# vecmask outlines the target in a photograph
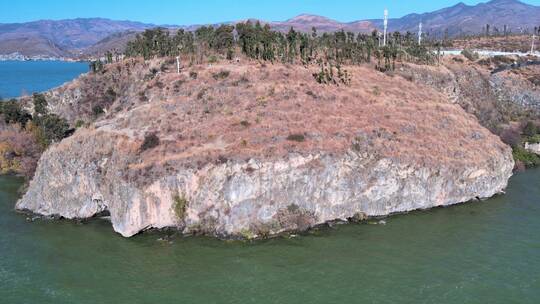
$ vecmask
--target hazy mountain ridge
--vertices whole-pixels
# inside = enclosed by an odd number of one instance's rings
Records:
[[[417,32],[419,23],[422,22],[425,32],[436,34],[441,34],[447,31],[449,36],[455,36],[461,34],[471,34],[483,32],[488,23],[492,32],[496,29],[502,32],[505,24],[510,32],[517,33],[527,30],[531,30],[540,25],[540,7],[528,4],[515,0],[494,0],[486,3],[482,3],[472,6],[467,5],[461,2],[453,6],[432,12],[420,14],[410,14],[403,17],[389,20],[389,29],[392,31],[406,31]],[[382,19],[371,20],[378,28],[382,27],[383,21]]]
[[[74,57],[81,54],[96,55],[112,49],[123,50],[127,42],[139,32],[158,25],[127,21],[118,21],[101,18],[79,18],[59,21],[43,20],[25,23],[0,24],[0,54],[9,54],[17,52],[26,56],[45,55],[59,57]],[[502,32],[505,24],[508,30],[515,33],[540,27],[540,7],[523,3],[516,0],[495,0],[470,6],[463,3],[431,12],[419,14],[413,13],[400,18],[389,19],[389,31],[416,32],[419,22],[423,23],[425,33],[442,36],[445,32],[450,36],[479,33],[485,30],[486,24],[490,24],[491,31],[498,30]],[[274,30],[287,31],[292,27],[299,31],[310,32],[314,26],[320,32],[328,32],[341,30],[366,33],[382,28],[383,19],[362,20],[350,22],[342,22],[322,16],[302,14],[285,21],[270,21],[258,20],[264,24],[269,24]],[[192,31],[203,25],[187,25],[181,26],[163,25],[168,28],[181,28]],[[247,19],[213,24],[216,26],[222,24],[234,24],[248,20],[255,22],[259,19]],[[390,7],[390,17],[392,12]]]
[[[46,55],[60,57],[74,55],[80,50],[90,47],[101,40],[113,34],[121,32],[137,30],[141,31],[145,29],[155,27],[155,25],[129,21],[117,21],[101,18],[77,18],[79,19],[60,20],[56,21],[52,20],[42,20],[24,23],[20,23],[0,24],[0,54],[7,54],[18,52],[27,56]]]

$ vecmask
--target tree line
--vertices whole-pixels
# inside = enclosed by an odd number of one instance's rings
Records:
[[[237,25],[203,26],[193,32],[180,29],[175,33],[163,28],[148,29],[128,43],[125,53],[128,57],[141,57],[148,59],[158,57],[181,56],[188,59],[192,63],[201,63],[212,56],[221,55],[231,60],[239,53],[249,58],[263,61],[302,64],[332,62],[339,65],[344,64],[358,64],[377,60],[377,68],[382,69],[392,69],[395,65],[396,60],[413,60],[432,63],[435,58],[432,51],[436,48],[440,48],[440,43],[426,40],[422,46],[418,46],[416,35],[409,32],[403,34],[399,32],[389,33],[386,46],[381,46],[382,40],[381,34],[375,30],[370,34],[339,31],[330,33],[326,32],[319,34],[314,27],[310,33],[300,32],[291,27],[287,33],[272,30],[268,24],[254,23],[248,21]]]

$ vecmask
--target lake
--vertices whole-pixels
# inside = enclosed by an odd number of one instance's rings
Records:
[[[0,176],[0,303],[280,303],[538,303],[540,294],[540,168],[513,176],[506,194],[486,201],[389,217],[384,225],[372,223],[343,225],[311,231],[293,238],[284,237],[253,242],[228,242],[205,237],[183,237],[173,232],[148,232],[126,240],[114,232],[109,222],[97,220],[87,222],[32,220],[31,216],[15,212],[13,208],[23,182],[20,178]],[[59,62],[0,62],[0,96],[18,96],[22,90],[29,92],[49,89],[73,78],[87,70],[87,64]]]
[[[183,237],[172,232],[149,232],[127,239],[115,234],[107,221],[95,220],[84,224],[68,221],[29,220],[27,215],[16,213],[13,209],[22,180],[12,177],[0,177],[0,302],[7,303],[301,303],[539,303],[540,293],[540,168],[517,174],[512,178],[506,194],[484,201],[390,217],[385,224],[351,224],[311,231],[293,238],[284,237],[252,242],[227,242],[204,237]],[[168,235],[170,240],[159,240]]]
[[[41,92],[59,86],[64,83],[73,79],[83,73],[88,72],[89,66],[87,62],[40,61],[0,61],[0,98],[4,99],[18,97],[24,95],[29,95],[35,92]]]

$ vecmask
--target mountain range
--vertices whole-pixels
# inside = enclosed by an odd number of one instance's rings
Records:
[[[25,56],[76,57],[84,54],[91,55],[99,54],[106,50],[120,49],[139,32],[158,25],[129,21],[117,21],[101,18],[80,18],[65,20],[44,20],[22,23],[0,24],[0,55],[18,53]],[[524,3],[517,0],[493,0],[489,2],[472,5],[460,3],[450,7],[431,12],[420,14],[413,13],[402,17],[389,19],[389,31],[416,32],[419,22],[423,23],[424,32],[433,35],[444,35],[453,36],[473,34],[484,32],[488,23],[492,31],[502,32],[504,28],[514,33],[529,31],[540,26],[540,7]],[[274,30],[287,31],[291,26],[300,31],[310,31],[314,26],[320,33],[341,30],[366,33],[382,29],[383,19],[362,20],[351,22],[342,22],[321,16],[303,14],[291,19],[275,22],[259,21],[269,24]],[[173,29],[182,28],[188,30],[194,30],[202,25],[177,26],[173,25],[159,25]],[[234,24],[245,20],[220,23],[223,24]]]
[[[95,44],[101,40],[111,35],[128,31],[142,31],[149,28],[155,27],[155,25],[129,21],[117,21],[101,18],[77,18],[79,19],[60,20],[56,21],[50,20],[43,20],[24,23],[0,24],[0,54],[8,54],[16,52],[26,56],[70,57]]]
[[[482,3],[472,6],[467,5],[461,2],[454,6],[423,14],[410,14],[400,18],[393,19],[389,19],[389,31],[407,31],[416,32],[421,21],[426,32],[436,34],[443,34],[447,32],[449,36],[466,35],[479,33],[484,31],[487,24],[490,25],[491,30],[503,32],[505,24],[507,29],[515,33],[518,33],[533,29],[540,26],[540,6],[531,5],[515,0],[493,0],[486,3]],[[369,20],[378,28],[383,27],[383,19],[377,20]]]

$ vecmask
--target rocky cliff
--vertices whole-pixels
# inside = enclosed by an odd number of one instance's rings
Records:
[[[491,130],[496,130],[513,121],[517,122],[529,119],[535,119],[540,116],[540,89],[538,77],[540,73],[540,65],[533,65],[516,68],[511,68],[497,72],[498,69],[503,68],[520,59],[516,58],[499,56],[492,58],[485,58],[472,62],[461,56],[450,56],[442,59],[439,66],[432,67],[421,65],[405,64],[397,73],[416,83],[429,86],[445,94],[451,102],[458,104],[469,113],[477,117],[481,124]]]
[[[57,215],[67,218],[88,218],[104,211],[110,212],[113,228],[124,236],[130,236],[149,228],[177,227],[184,233],[201,233],[218,236],[267,236],[286,231],[301,230],[335,219],[363,218],[449,205],[492,196],[505,188],[514,164],[510,149],[446,96],[427,86],[411,82],[399,76],[389,76],[365,67],[349,67],[353,79],[350,86],[321,85],[316,83],[309,68],[276,64],[271,66],[250,63],[187,67],[181,74],[169,73],[167,63],[153,62],[130,66],[129,75],[151,73],[146,79],[120,84],[126,65],[110,66],[101,76],[86,75],[105,79],[116,93],[97,122],[77,130],[74,135],[53,146],[41,157],[36,174],[23,198],[17,204],[16,208],[46,215]],[[66,90],[50,94],[62,101],[62,96],[80,96]],[[81,100],[75,99],[59,107],[66,113]]]

